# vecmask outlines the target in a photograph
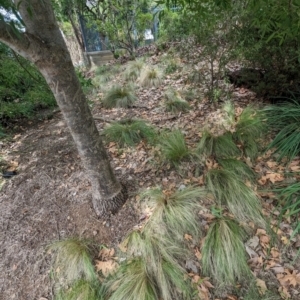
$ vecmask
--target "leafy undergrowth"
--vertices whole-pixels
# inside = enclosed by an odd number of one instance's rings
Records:
[[[298,218],[299,188],[296,184],[300,176],[300,160],[297,155],[290,161],[284,157],[280,162],[273,148],[265,152],[270,140],[265,125],[265,116],[259,112],[259,108],[253,105],[255,97],[252,92],[243,88],[236,89],[227,86],[226,97],[221,104],[211,102],[204,96],[206,87],[188,83],[191,66],[176,58],[179,69],[162,74],[165,64],[163,55],[146,58],[143,66],[116,69],[103,88],[99,88],[93,101],[93,114],[107,120],[109,124],[99,123],[99,128],[105,135],[107,129],[120,124],[112,134],[113,138],[106,139],[107,150],[116,169],[123,174],[131,174],[137,187],[133,202],[140,215],[140,221],[118,246],[99,249],[97,255],[92,257],[94,264],[94,271],[86,277],[84,267],[89,268],[90,259],[86,260],[88,266],[79,266],[80,274],[71,282],[58,281],[58,299],[136,299],[171,299],[237,300],[248,299],[299,299],[300,275],[298,257],[300,246]],[[130,80],[137,99],[134,106],[102,109],[103,99],[111,87],[118,85],[124,87]],[[171,87],[175,95],[188,102],[189,110],[166,109],[166,95]],[[132,142],[127,142],[131,137],[127,126],[122,120],[145,120],[149,134],[138,127]],[[69,266],[76,269],[73,263],[57,259],[53,270],[55,277],[68,278]],[[147,65],[156,68],[157,76],[146,76]],[[89,249],[84,242],[81,248],[76,241],[77,248]],[[59,254],[60,244],[52,248]],[[125,136],[125,142],[119,140]]]

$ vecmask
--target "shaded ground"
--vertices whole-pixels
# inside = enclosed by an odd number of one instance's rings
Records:
[[[120,213],[104,224],[102,220],[98,220],[91,206],[90,186],[86,178],[76,150],[60,113],[57,113],[53,119],[29,129],[23,135],[17,135],[8,150],[10,158],[19,164],[18,175],[8,181],[1,192],[0,203],[0,231],[1,255],[0,268],[0,300],[15,299],[21,300],[45,298],[52,299],[53,295],[51,288],[49,258],[46,252],[46,246],[55,240],[71,236],[80,236],[94,239],[101,244],[117,244],[124,235],[136,222],[135,212],[129,200]]]

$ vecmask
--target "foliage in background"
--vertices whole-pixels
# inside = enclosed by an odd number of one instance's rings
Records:
[[[4,123],[10,119],[22,117],[30,117],[36,114],[39,109],[44,108],[52,107],[56,105],[56,102],[44,79],[34,66],[23,58],[13,52],[3,44],[0,44],[0,123]]]

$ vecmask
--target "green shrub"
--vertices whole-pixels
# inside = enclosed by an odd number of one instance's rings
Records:
[[[10,119],[22,117],[30,117],[37,114],[38,110],[42,108],[52,107],[56,105],[56,102],[53,95],[44,79],[35,66],[20,56],[11,51],[8,47],[1,43],[0,44],[0,122],[6,122]]]
[[[111,88],[106,94],[102,100],[102,103],[105,108],[109,108],[120,107],[127,108],[133,105],[133,104],[137,99],[131,87],[127,86],[128,87],[122,87],[118,85],[116,85]]]
[[[128,121],[116,122],[111,124],[104,129],[103,133],[107,141],[111,142],[115,142],[122,146],[129,145],[127,146],[132,146],[138,143],[143,139],[150,143],[154,141],[155,137],[155,132],[154,128],[148,125],[142,120],[126,120]]]

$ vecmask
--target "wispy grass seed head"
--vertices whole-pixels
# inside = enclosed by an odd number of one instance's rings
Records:
[[[128,65],[124,74],[125,80],[129,81],[133,81],[137,80],[137,79],[140,75],[142,68],[143,70],[144,62],[141,60],[135,60],[137,61],[130,62]]]

